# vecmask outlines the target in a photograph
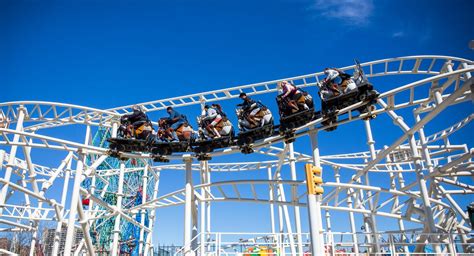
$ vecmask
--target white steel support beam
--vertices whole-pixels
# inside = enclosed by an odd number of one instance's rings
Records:
[[[418,132],[419,136],[419,140],[422,147],[422,156],[424,160],[427,165],[428,173],[428,178],[429,178],[431,183],[435,190],[436,189],[440,189],[439,194],[444,194],[444,196],[448,198],[449,202],[452,204],[455,209],[459,211],[459,207],[449,194],[445,194],[443,187],[438,184],[434,179],[429,177],[430,174],[434,173],[434,168],[429,149],[426,140],[425,131],[424,133],[424,128],[420,128]],[[415,119],[418,123],[421,119],[420,114],[416,113],[416,110],[415,113]],[[441,252],[441,248],[439,246],[435,246],[435,248],[438,253]],[[439,100],[437,99],[437,104],[441,104],[443,99]],[[449,248],[451,253],[454,253],[453,248]],[[468,217],[463,215],[463,211],[461,211],[461,217]],[[451,68],[451,66],[448,67]]]
[[[155,172],[154,179],[154,188],[153,193],[152,200],[156,199],[158,194],[159,189],[160,173],[161,172]],[[151,250],[152,252],[152,234],[151,232],[147,235],[146,242],[144,252],[144,256],[148,256],[148,252],[149,254]],[[149,230],[153,230],[153,226],[155,221],[155,217],[156,209],[151,209],[150,214],[148,225]],[[150,254],[153,255],[153,253]]]
[[[298,200],[298,195],[297,186],[292,186],[292,200],[295,204],[294,209],[294,213],[296,232],[297,242],[298,248],[297,252],[299,256],[304,254],[302,239],[301,233],[302,235],[301,222],[300,209],[298,205],[297,206]],[[297,175],[295,161],[296,161],[294,153],[294,146],[293,142],[288,144],[289,148],[289,158],[291,175],[291,179],[295,181],[297,180]]]
[[[208,246],[207,250],[210,251],[211,249],[211,243],[210,245],[211,239],[211,234],[210,236],[211,230],[211,203],[210,201],[206,201],[206,233],[207,233],[206,237],[206,241],[209,243]],[[209,164],[206,160],[206,182],[207,184],[211,184],[211,172],[209,166]],[[210,198],[210,194],[211,194],[210,188],[208,188],[207,191],[209,193],[207,193],[205,198]]]
[[[375,207],[372,198],[372,191],[367,191],[367,195],[369,202],[369,206],[371,211],[370,218],[370,230],[372,234],[374,245],[374,251],[376,252],[380,252],[379,236],[377,235],[378,231],[376,218],[375,211]],[[367,144],[369,147],[370,152],[371,156],[371,160],[372,160],[376,159],[375,142],[373,138],[372,131],[370,123],[370,119],[365,119],[364,122],[367,138]],[[369,173],[367,172],[365,175],[365,182],[367,186],[371,186],[370,185]]]
[[[74,175],[74,182],[71,202],[70,205],[70,209],[68,222],[66,238],[64,250],[64,254],[67,256],[71,255],[73,243],[75,241],[74,237],[75,229],[76,214],[77,210],[77,205],[79,201],[80,189],[83,172],[83,154],[79,153],[76,165],[76,171]]]
[[[331,222],[331,217],[330,213],[328,209],[326,209],[325,212],[325,217],[327,230],[327,239],[326,248],[328,248],[328,244],[331,246],[330,253],[331,256],[335,256],[335,251],[334,238],[332,233]]]
[[[3,169],[4,164],[3,164],[5,157],[6,152],[2,149],[0,149],[0,173],[1,171],[2,173]]]
[[[117,214],[114,221],[113,240],[111,254],[112,256],[116,256],[119,255],[119,251],[120,245],[119,241],[121,232],[120,226],[121,222],[121,215]],[[120,170],[118,182],[117,200],[116,205],[117,210],[121,211],[122,207],[122,202],[124,194],[123,195],[124,175],[125,169],[125,165],[124,161],[120,161]]]
[[[184,235],[184,255],[189,256],[187,255],[192,255],[192,251],[191,244],[193,238],[192,233],[193,225],[192,227],[193,217],[192,215],[193,207],[195,207],[193,199],[194,195],[193,185],[192,168],[191,170],[192,158],[185,158],[184,160],[186,165],[185,182],[185,204]]]
[[[200,234],[200,255],[205,255],[206,248],[207,247],[203,245],[206,243],[206,202],[201,200],[199,203],[200,222],[199,224],[201,236]],[[200,164],[201,169],[200,174],[201,180],[201,184],[205,184],[207,180],[207,161],[201,161]],[[206,189],[207,188],[203,187],[201,189],[201,193],[202,197],[206,198],[207,196]]]
[[[94,174],[91,179],[90,189],[90,193],[91,195],[95,195],[96,189],[97,178],[97,174]],[[91,218],[95,217],[94,214],[94,202],[93,200],[89,200],[88,211],[87,209],[86,213],[89,217],[87,218]],[[104,192],[104,189],[103,190]]]
[[[31,158],[31,147],[21,147],[23,148],[23,152],[28,169],[28,179],[32,186],[33,190],[33,192],[42,195],[40,196],[44,196],[44,192],[42,191],[40,192],[36,178],[36,174],[33,162]],[[31,224],[34,229],[30,245],[30,251],[29,255],[31,256],[35,255],[37,239],[38,235],[39,222],[40,221],[36,220],[35,221],[31,221]],[[37,207],[42,208],[43,203],[42,201],[38,201]],[[26,137],[22,139],[26,140]],[[26,185],[25,183],[25,187],[26,189]]]
[[[289,214],[288,207],[287,205],[283,205],[282,208],[283,215],[285,220],[285,224],[288,235],[288,239],[290,244],[290,248],[292,255],[296,255],[296,251],[293,231],[291,223]],[[286,197],[284,188],[282,183],[278,183],[277,185],[277,189],[278,197],[280,201],[286,201]],[[277,180],[281,180],[281,171],[277,171],[276,173],[277,177]],[[281,158],[284,158],[283,152],[282,154]]]
[[[354,212],[353,211],[349,211],[349,217],[351,229],[352,236],[353,248],[355,255],[356,256],[360,255],[359,254],[359,250],[358,243],[359,245],[357,234],[357,230],[355,224]],[[350,194],[348,194],[347,197],[348,197],[347,204],[350,209],[354,208],[353,207],[352,199]],[[346,191],[349,193],[350,190]]]
[[[273,205],[274,197],[274,187],[275,186],[271,185],[269,187],[269,199],[271,203],[269,204],[270,208],[270,219],[271,233],[273,234],[277,233],[276,232],[275,227],[275,222],[274,203]],[[268,180],[272,180],[272,170],[271,166],[268,166],[267,169]],[[273,237],[273,239],[276,239],[275,235]]]
[[[6,199],[12,172],[17,150],[17,145],[16,147],[15,145],[11,147],[9,155],[8,163],[5,170],[4,181],[6,182],[3,186],[0,192],[0,217],[2,214],[3,210],[3,206],[6,202]],[[22,106],[20,106],[18,110],[18,120],[16,126],[15,131],[20,132],[23,130],[23,123],[26,109]],[[20,138],[20,134],[15,134],[13,139],[13,143],[18,143]],[[2,161],[3,163],[3,158]]]
[[[396,185],[396,178],[398,179],[399,187],[404,187],[403,178],[401,172],[400,174],[399,172],[397,177],[391,172],[389,172],[390,182],[391,182],[390,187],[391,189],[396,190],[398,189]],[[398,222],[399,230],[403,232],[405,229],[403,219],[398,219]],[[394,202],[394,204],[393,208],[395,208],[399,206],[399,198],[395,196]],[[407,256],[409,256],[409,250],[408,246],[404,245],[403,247],[405,252],[407,252]],[[389,156],[386,156],[386,160],[387,164],[392,162]],[[390,165],[386,167],[388,168],[388,170],[392,171],[392,166]],[[401,238],[402,239],[406,239],[406,238],[403,234]],[[401,213],[400,209],[396,212],[401,214]],[[384,149],[388,148],[384,145]]]
[[[283,246],[283,242],[284,238],[283,234],[284,232],[283,210],[283,205],[279,204],[277,204],[278,214],[278,234],[279,232],[277,239],[278,247],[282,252],[285,250]],[[274,182],[273,184],[269,185],[273,187],[274,198],[275,198],[280,201],[281,201],[281,196],[280,198],[279,190]]]
[[[322,196],[308,193],[307,197],[307,201],[309,221],[310,231],[311,245],[311,249],[312,255],[324,255],[324,245],[323,228],[322,221],[321,206]],[[313,164],[317,167],[321,168],[320,154],[318,145],[317,132],[316,131],[309,133],[311,144],[313,156]],[[321,171],[321,177],[323,174]]]
[[[52,253],[52,255],[59,255],[60,235],[62,228],[62,219],[64,215],[64,207],[63,207],[60,212],[61,216],[57,216],[58,220],[56,227],[54,238]],[[65,170],[63,186],[61,197],[61,205],[64,206],[66,205],[66,200],[68,189],[71,171],[72,160],[70,160],[67,164],[66,170]]]
[[[193,198],[192,203],[193,201],[192,214],[192,236],[191,249],[195,254],[198,247],[199,242],[197,238],[198,234],[198,224],[199,220],[198,213],[199,205],[195,195],[194,196],[195,191],[193,187]]]
[[[142,203],[146,203],[147,198],[148,178],[149,178],[148,173],[149,168],[150,168],[148,164],[146,164],[143,170],[142,184]],[[138,249],[139,254],[143,253],[145,242],[144,238],[145,234],[145,230],[142,228],[140,228],[139,241],[139,251]],[[142,226],[145,226],[146,209],[141,209],[139,215],[140,213],[140,222]]]
[[[416,123],[413,127],[406,129],[403,126],[402,129],[404,130],[404,134],[400,137],[390,146],[385,150],[380,152],[375,159],[367,163],[366,167],[358,172],[352,179],[355,181],[367,172],[388,155],[392,151],[406,140],[407,140],[410,134],[413,134],[419,130],[423,126],[429,122],[439,114],[443,110],[451,104],[468,89],[473,82],[473,78],[472,78],[465,82],[464,82],[463,86],[454,92],[448,97],[432,111],[426,115],[423,119]],[[387,104],[383,100],[379,99],[378,102],[383,108],[388,108]],[[390,110],[386,112],[390,115],[391,111]]]
[[[436,227],[433,218],[433,213],[431,209],[431,204],[429,195],[428,190],[426,185],[426,181],[420,161],[420,157],[417,149],[416,148],[416,143],[415,139],[412,134],[410,137],[410,144],[412,148],[412,152],[418,181],[423,200],[425,217],[427,218],[428,233],[436,233]]]
[[[410,139],[410,144],[412,151],[414,162],[416,169],[416,173],[419,187],[423,203],[423,209],[426,220],[425,225],[426,233],[436,233],[437,229],[433,217],[433,212],[431,206],[430,198],[426,183],[425,175],[423,171],[423,167],[421,165],[420,157],[417,149],[416,148],[416,143],[415,139],[412,134],[409,139]],[[439,242],[435,240],[430,236],[427,237],[429,241],[434,244],[434,247],[437,253],[440,253],[441,251],[438,245],[435,243]]]
[[[71,201],[67,231],[65,246],[65,255],[69,255],[72,251],[72,246],[75,241],[74,237],[75,231],[75,224],[76,218],[77,206],[79,202],[79,197],[80,193],[79,193],[81,186],[81,182],[83,181],[84,169],[85,155],[83,152],[79,152],[76,165],[76,170],[73,189],[72,193],[73,193]],[[89,145],[90,134],[91,132],[90,126],[86,126],[86,130],[84,142],[84,145]]]
[[[425,174],[423,173],[423,169],[415,138],[413,134],[409,132],[413,130],[414,132],[418,131],[423,128],[424,122],[423,125],[419,125],[417,129],[411,128],[405,123],[401,117],[396,114],[393,110],[386,111],[397,125],[407,134],[414,164],[415,166],[418,184],[420,190],[423,203],[423,209],[424,215],[426,219],[425,226],[425,233],[436,233],[436,228],[431,207],[430,199],[426,183]],[[436,245],[436,241],[429,241],[434,243],[435,250],[439,253],[441,249]],[[442,108],[445,102],[443,102],[434,110],[428,116],[433,113],[438,109],[437,108]],[[417,119],[417,125],[422,123],[422,121],[429,117],[425,117],[423,120]],[[384,103],[381,100],[380,102],[383,106]],[[429,235],[430,240],[433,238]],[[444,107],[447,107],[446,103]],[[436,113],[440,113],[437,110]],[[433,118],[436,115],[432,115]]]
[[[83,210],[83,206],[81,201],[78,201],[77,208],[78,210],[79,222],[81,225],[85,242],[87,253],[87,255],[91,256],[95,256],[95,250],[92,242],[92,238],[90,236],[90,225],[87,216]]]

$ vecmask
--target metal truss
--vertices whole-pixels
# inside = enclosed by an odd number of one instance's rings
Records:
[[[31,233],[30,255],[38,255],[42,251],[49,255],[101,255],[106,251],[111,254],[151,255],[154,248],[152,239],[156,214],[161,208],[183,206],[185,213],[183,246],[176,255],[216,255],[237,253],[237,246],[247,247],[260,244],[278,249],[280,254],[303,255],[311,248],[316,254],[337,255],[351,251],[353,256],[366,251],[375,255],[382,252],[423,253],[429,246],[437,255],[473,253],[469,216],[460,202],[474,193],[472,146],[457,135],[472,126],[473,113],[445,125],[441,130],[425,129],[449,107],[460,104],[472,109],[474,63],[466,58],[434,56],[413,56],[380,60],[360,64],[368,77],[381,80],[387,76],[406,75],[418,80],[387,91],[376,85],[381,92],[374,110],[368,114],[358,115],[359,102],[338,111],[338,126],[357,121],[363,123],[368,147],[367,151],[326,154],[318,146],[319,132],[330,127],[322,125],[324,116],[294,130],[298,140],[310,139],[312,153],[295,151],[293,143],[286,144],[281,136],[267,138],[252,145],[256,153],[265,160],[246,162],[195,162],[193,153],[177,154],[167,157],[173,163],[167,164],[152,163],[150,154],[137,152],[122,154],[123,161],[109,157],[105,138],[116,134],[117,123],[120,115],[131,112],[131,105],[104,110],[62,103],[29,101],[0,103],[0,232]],[[211,207],[213,203],[267,203],[271,229],[265,234],[232,234],[233,239],[240,235],[240,240],[228,241],[230,234],[211,231]],[[169,106],[181,107],[235,99],[242,92],[252,95],[275,93],[277,81],[288,80],[300,87],[314,87],[323,77],[323,72],[142,103],[137,103],[148,112],[159,111]],[[306,182],[297,170],[304,163],[311,163],[324,168],[325,194],[314,198],[306,194]],[[369,115],[388,116],[402,134],[388,145],[377,145],[373,136]],[[160,174],[184,170],[186,178],[183,189],[161,193],[159,189]],[[84,141],[46,135],[43,131],[68,124],[84,127]],[[52,225],[53,234],[52,251],[46,252],[40,232],[44,224]],[[212,152],[212,157],[241,153],[238,147],[230,147]],[[332,229],[333,215],[348,225],[342,234]],[[311,229],[302,225],[300,209],[308,208]],[[211,173],[228,172],[229,180],[216,182],[211,180]],[[56,165],[47,166],[40,156],[46,154],[60,159]],[[234,172],[249,172],[247,180],[231,179]],[[265,179],[251,178],[255,172],[264,173]],[[200,172],[200,181],[193,181],[192,172]],[[135,240],[127,237],[130,232],[138,234]],[[61,234],[65,236],[65,245],[60,244]],[[348,66],[340,69],[350,71],[356,66]],[[2,248],[2,253],[15,254]],[[79,232],[83,235],[73,240]],[[100,143],[93,143],[96,136]],[[362,225],[364,232],[357,230]]]

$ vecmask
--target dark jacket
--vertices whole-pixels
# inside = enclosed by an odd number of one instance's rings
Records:
[[[147,115],[143,112],[139,110],[134,110],[134,112],[130,114],[124,116],[128,119],[129,122],[133,124],[139,122],[143,122],[148,121],[148,119]]]
[[[259,106],[258,105],[257,102],[249,98],[247,98],[247,99],[243,101],[243,103],[237,105],[240,106],[241,106],[244,111],[250,111],[254,109]]]

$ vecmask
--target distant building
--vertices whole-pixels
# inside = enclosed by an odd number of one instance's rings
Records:
[[[56,256],[52,254],[53,250],[55,233],[55,229],[48,229],[45,231],[44,238],[44,255],[47,256]],[[64,250],[67,233],[67,227],[63,226],[60,233],[59,234],[59,255],[64,255]],[[82,230],[75,229],[75,235],[74,233],[75,240],[73,246],[73,248],[75,248],[83,238],[83,234]]]

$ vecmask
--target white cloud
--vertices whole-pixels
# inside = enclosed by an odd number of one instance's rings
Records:
[[[342,20],[350,24],[359,26],[368,24],[371,15],[374,8],[372,0],[316,0],[310,8],[319,12],[319,15],[329,18]]]
[[[393,38],[399,38],[405,36],[405,35],[404,31],[396,31],[398,32],[394,32],[392,35]]]

